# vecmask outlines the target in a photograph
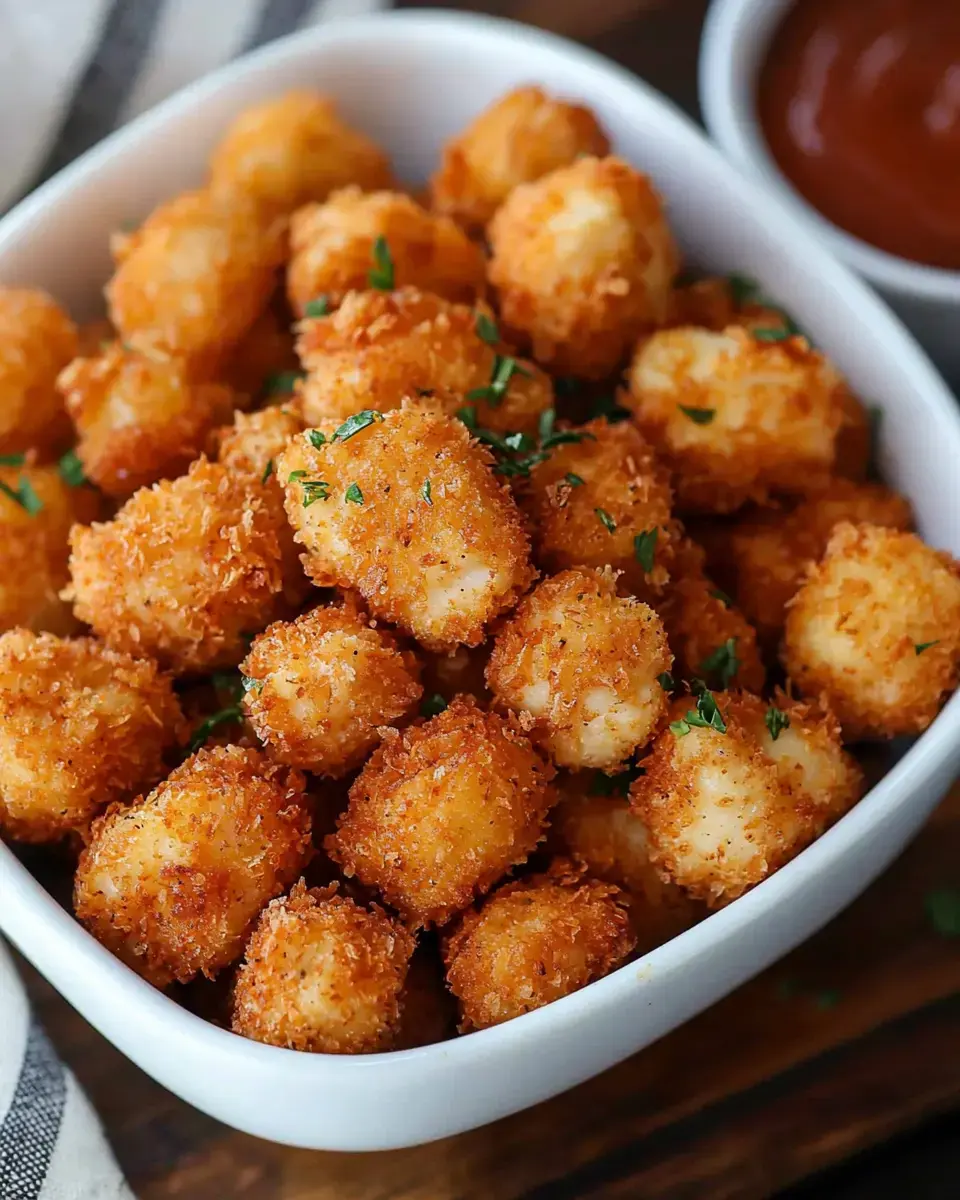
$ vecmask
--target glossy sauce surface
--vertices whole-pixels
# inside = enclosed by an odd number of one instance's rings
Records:
[[[763,132],[777,164],[803,196],[836,225],[886,251],[920,263],[960,270],[960,0],[798,0],[776,33],[760,76],[758,102]]]

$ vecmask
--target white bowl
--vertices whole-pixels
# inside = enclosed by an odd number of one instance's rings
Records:
[[[0,223],[0,280],[46,286],[77,310],[90,305],[108,271],[107,233],[162,197],[199,179],[207,152],[229,118],[255,100],[293,86],[314,84],[335,94],[352,120],[389,146],[406,176],[424,177],[442,141],[502,91],[530,79],[594,106],[624,156],[651,172],[668,201],[673,224],[688,254],[715,271],[744,271],[777,295],[843,368],[860,394],[885,407],[883,456],[890,480],[913,499],[925,537],[960,553],[960,420],[949,394],[923,354],[890,312],[770,196],[739,176],[682,115],[631,75],[573,44],[516,25],[477,17],[399,13],[326,27],[280,42],[189,89],[103,144],[50,183]],[[82,930],[0,845],[0,927],[76,1008],[133,1061],[185,1100],[242,1131],[304,1147],[356,1150],[406,1146],[462,1131],[541,1101],[613,1065],[689,1018],[803,940],[857,895],[903,847],[947,789],[960,761],[960,694],[868,797],[811,848],[755,890],[668,944],[568,998],[502,1026],[434,1046],[370,1057],[311,1056],[246,1041],[199,1019],[139,979]]]
[[[738,167],[773,190],[782,204],[841,259],[865,277],[893,307],[955,387],[960,386],[960,272],[921,265],[879,249],[839,228],[813,207],[795,189],[776,164],[766,144],[756,114],[756,84],[768,48],[779,23],[794,0],[713,0],[703,30],[700,54],[700,102],[710,134]]]

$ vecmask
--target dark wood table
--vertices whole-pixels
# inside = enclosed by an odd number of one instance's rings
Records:
[[[33,972],[26,970],[31,993],[54,1041],[89,1091],[136,1193],[144,1200],[175,1196],[188,1200],[501,1200],[571,1200],[583,1197],[637,1197],[676,1200],[749,1200],[766,1197],[932,1120],[930,1144],[922,1149],[937,1182],[924,1191],[883,1163],[843,1195],[873,1197],[886,1194],[877,1177],[897,1180],[890,1194],[930,1197],[960,1194],[957,1158],[943,1151],[936,1121],[960,1108],[960,945],[949,926],[930,918],[930,895],[960,885],[960,786],[904,855],[852,908],[788,958],[655,1046],[564,1096],[480,1130],[425,1147],[373,1156],[287,1150],[234,1132],[189,1108],[141,1073],[90,1028]],[[648,79],[695,113],[696,55],[705,0],[502,0],[473,7],[530,21],[585,41]],[[814,1181],[809,1196],[837,1195],[839,1183]]]

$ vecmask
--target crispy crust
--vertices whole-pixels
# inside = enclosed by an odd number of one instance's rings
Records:
[[[33,450],[43,459],[48,459],[69,444],[70,424],[55,386],[57,374],[78,353],[78,330],[66,313],[44,292],[35,289],[0,287],[0,454],[10,454]]]

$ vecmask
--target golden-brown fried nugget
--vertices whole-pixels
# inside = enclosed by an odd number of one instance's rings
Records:
[[[441,714],[401,732],[387,732],[350,790],[350,804],[325,846],[347,876],[376,889],[413,925],[441,925],[496,883],[514,865],[523,862],[543,836],[546,814],[555,797],[549,785],[554,770],[536,754],[515,719],[481,711],[471,698],[458,697]]]
[[[92,487],[67,485],[56,467],[27,466],[17,467],[0,466],[0,630],[22,626],[38,632],[44,630],[63,635],[73,632],[79,627],[70,607],[59,595],[68,582],[69,532],[74,522],[88,522],[100,516],[102,499]]]
[[[66,313],[45,293],[38,290],[0,286],[0,454],[9,455],[33,449],[46,459],[70,443],[70,423],[55,385],[58,372],[78,353],[78,330]]]
[[[109,496],[125,499],[138,489],[183,473],[204,447],[211,428],[230,417],[239,399],[230,388],[222,384],[193,381],[182,361],[153,355],[147,356],[114,343],[97,357],[73,359],[56,381],[79,436],[77,451],[87,477]]]
[[[300,773],[271,763],[256,750],[230,746],[198,751],[148,796],[127,807],[115,805],[93,823],[89,842],[78,863],[74,893],[75,914],[101,943],[156,986],[188,981],[200,972],[210,979],[240,956],[260,910],[295,881],[311,856],[310,821]]]
[[[575,769],[591,767],[612,771],[649,740],[666,708],[666,695],[657,677],[670,670],[672,659],[660,619],[650,607],[632,598],[617,597],[613,573],[570,569],[540,583],[498,631],[485,677],[497,703],[516,712],[536,743],[546,749],[557,764]]]
[[[0,637],[0,825],[15,839],[38,842],[53,841],[85,827],[103,807],[152,785],[162,775],[162,752],[176,742],[182,728],[182,715],[168,679],[152,661],[113,652],[91,638],[66,640],[17,628]]]
[[[410,285],[442,296],[452,301],[471,303],[485,291],[485,262],[483,253],[450,218],[430,214],[407,195],[388,191],[363,193],[357,187],[336,191],[325,204],[304,205],[292,215],[290,229],[291,255],[287,275],[287,291],[292,309],[302,317],[309,302],[323,295],[335,307],[348,292],[373,287],[389,290]]]
[[[410,714],[420,698],[419,669],[413,653],[400,651],[394,637],[351,604],[316,608],[289,623],[277,622],[255,639],[240,669],[246,678],[244,705],[257,733],[275,758],[318,774],[338,778],[360,765],[380,740],[381,730]]]
[[[109,522],[72,528],[69,590],[76,614],[115,649],[133,654],[146,654],[178,673],[237,664],[247,649],[243,636],[257,631],[281,614],[283,581],[279,514],[265,503],[260,484],[200,457],[186,475],[137,492]]]
[[[391,173],[388,157],[373,141],[341,120],[332,100],[311,90],[295,90],[247,108],[232,122],[210,158],[210,183],[217,193],[242,194],[254,199],[265,214],[285,214],[308,202],[324,200],[332,190],[355,184],[367,191],[390,185]]]
[[[477,646],[483,639],[485,625],[511,606],[534,578],[523,521],[509,491],[490,470],[493,459],[459,421],[412,404],[384,415],[371,411],[351,416],[337,432],[309,430],[285,449],[276,466],[286,489],[286,510],[299,542],[305,547],[304,566],[316,584],[359,591],[375,616],[398,625],[431,650],[450,650],[460,643]]]
[[[260,223],[254,203],[240,196],[218,197],[207,191],[185,192],[157,208],[134,234],[115,235],[111,245],[117,267],[105,290],[111,318],[124,342],[137,349],[184,358],[194,366],[207,370],[224,360],[230,349],[249,329],[268,302],[283,255],[280,228]]]
[[[463,1033],[498,1024],[555,1001],[612,972],[628,957],[635,945],[625,897],[618,887],[587,878],[561,861],[549,873],[504,885],[482,903],[479,910],[467,912],[445,944],[448,985],[458,1000],[461,1017],[460,1028]]]
[[[291,389],[299,372],[299,361],[296,354],[292,323],[289,314],[283,311],[286,306],[285,297],[280,297],[266,307],[233,348],[222,369],[223,377],[237,393],[253,402],[262,396],[270,402],[279,395],[286,395],[283,389]]]
[[[263,1043],[314,1053],[359,1054],[389,1049],[397,1034],[400,1022],[400,998],[414,946],[414,937],[376,905],[366,908],[337,893],[337,886],[308,889],[301,879],[288,896],[272,901],[261,915],[247,947],[245,959],[237,974],[232,1007],[232,1031]]]
[[[837,397],[843,384],[833,365],[798,336],[779,341],[758,341],[742,327],[732,326],[720,333],[689,327],[659,331],[640,343],[628,372],[629,394],[625,396],[642,430],[672,470],[679,509],[694,512],[730,512],[752,499],[762,501],[772,494],[809,492],[827,481],[834,462],[836,440],[842,417]]]
[[[431,205],[474,231],[483,227],[516,186],[534,181],[584,155],[603,157],[609,153],[609,141],[590,108],[551,97],[538,87],[528,86],[511,90],[481,112],[462,132],[443,146],[439,168],[430,179]]]
[[[601,418],[573,431],[583,440],[555,447],[546,461],[532,469],[519,501],[531,520],[538,560],[551,571],[577,566],[600,568],[609,565],[620,574],[620,589],[643,598],[660,595],[668,581],[677,533],[671,517],[672,494],[666,472],[658,464],[651,449],[631,422],[612,424]]]
[[[692,896],[714,905],[729,902],[767,877],[806,846],[821,828],[819,813],[814,818],[784,783],[775,763],[762,750],[750,731],[737,718],[729,694],[704,692],[699,698],[683,697],[671,706],[672,722],[657,736],[649,755],[640,763],[645,772],[631,786],[631,803],[647,830],[652,860],[668,879],[686,889]]]
[[[678,264],[677,252],[659,198],[647,178],[619,159],[587,157],[514,190],[490,222],[489,235],[493,253],[488,276],[499,293],[501,315],[509,336],[532,347],[532,357],[556,373],[600,380],[615,370],[643,330],[660,323],[666,314],[672,279]]]
[[[862,524],[840,523],[834,530],[821,563],[809,573],[787,610],[782,659],[791,680],[803,695],[824,698],[840,721],[845,741],[866,737],[884,738],[923,731],[937,714],[945,695],[956,687],[960,673],[960,566],[949,554],[932,549],[913,534]]]
[[[316,425],[328,420],[341,421],[362,407],[385,412],[400,407],[403,397],[432,394],[436,406],[453,415],[469,399],[475,404],[479,426],[501,432],[535,432],[540,414],[554,405],[551,379],[530,361],[514,358],[509,347],[500,340],[496,324],[485,305],[477,310],[410,287],[396,292],[370,291],[348,293],[337,311],[326,317],[305,320],[300,326],[298,351],[308,375],[300,387],[306,423]]]
[[[758,692],[763,689],[766,673],[758,645],[757,632],[726,594],[716,587],[703,570],[703,551],[688,539],[683,539],[677,549],[673,578],[665,596],[657,607],[665,626],[671,650],[675,656],[675,673],[679,678],[690,681],[700,679],[713,686],[724,688],[733,684]]]

